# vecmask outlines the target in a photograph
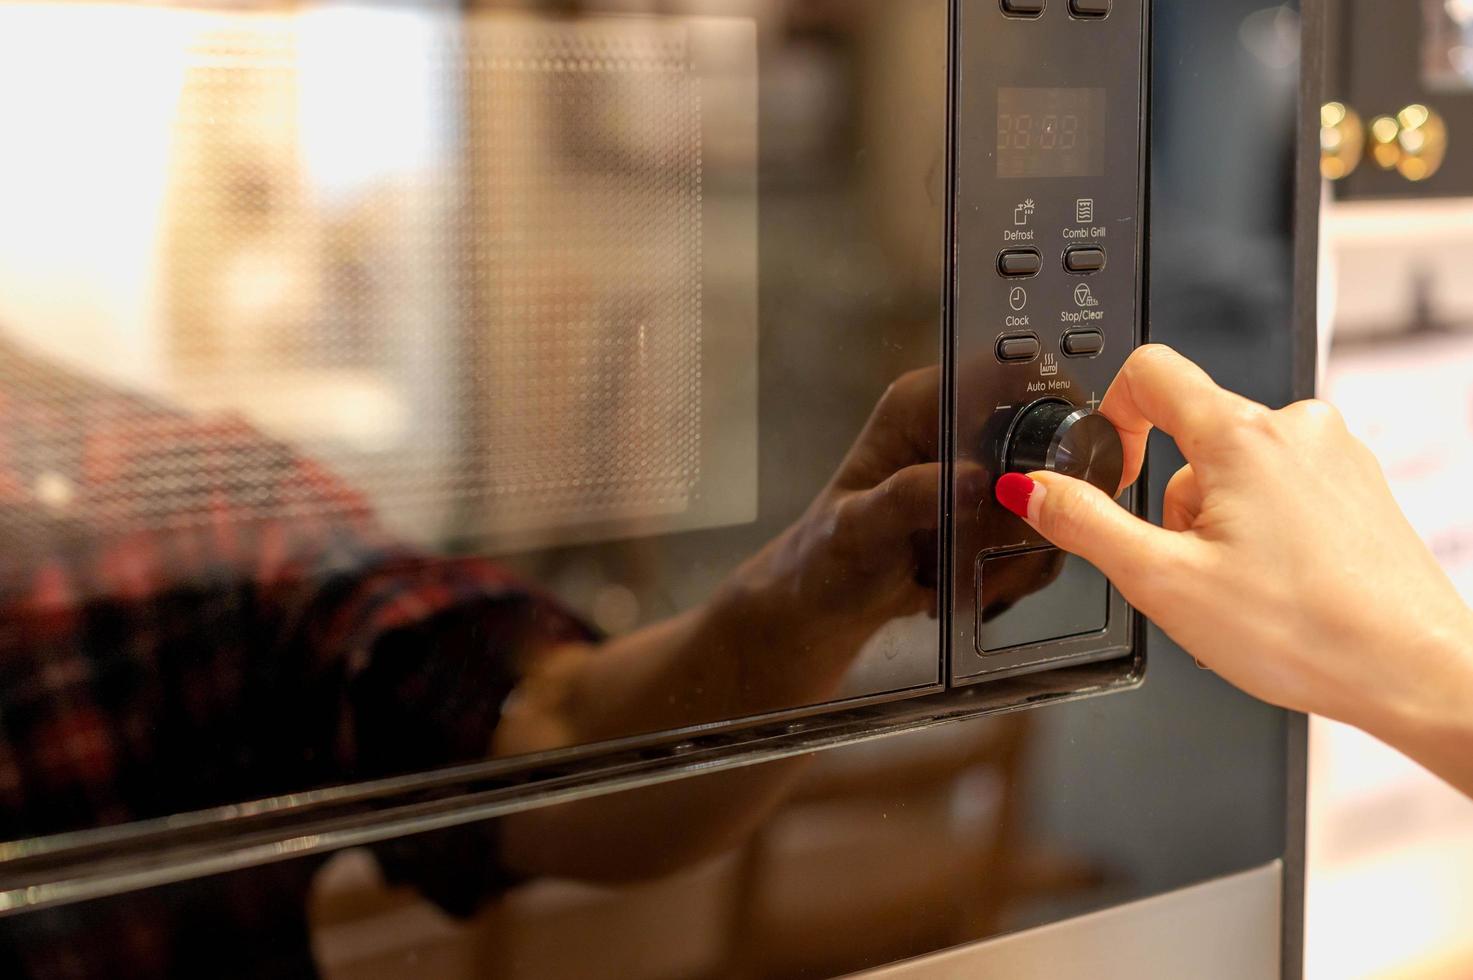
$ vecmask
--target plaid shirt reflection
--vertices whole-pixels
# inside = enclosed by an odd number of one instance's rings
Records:
[[[234,420],[198,420],[75,377],[0,344],[0,836],[6,840],[144,818],[483,757],[522,656],[588,635],[576,621],[484,560],[438,560],[399,547],[376,526],[366,502],[322,467]],[[185,969],[183,926],[170,921],[170,901],[157,895],[5,921],[0,932],[0,970],[8,951],[23,972],[37,976],[149,975]],[[235,923],[266,914],[224,880],[206,886],[231,905]],[[408,859],[433,891],[432,854]],[[214,936],[214,965],[230,955]],[[464,867],[441,869],[464,879]],[[218,929],[202,918],[195,929]]]

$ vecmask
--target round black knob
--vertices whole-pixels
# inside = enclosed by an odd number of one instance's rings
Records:
[[[1119,434],[1109,420],[1095,412],[1064,402],[1051,400],[1030,405],[1018,419],[1010,432],[1004,460],[1005,472],[1053,471],[1090,482],[1113,497],[1118,493],[1123,474],[1124,454]]]

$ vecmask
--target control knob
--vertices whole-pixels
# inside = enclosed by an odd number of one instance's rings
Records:
[[[1025,409],[1013,425],[1004,452],[1004,472],[1051,471],[1087,481],[1114,497],[1120,489],[1124,465],[1124,450],[1118,433],[1110,421],[1096,412],[1061,401],[1050,400],[1036,403]]]

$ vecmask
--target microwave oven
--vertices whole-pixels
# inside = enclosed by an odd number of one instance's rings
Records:
[[[391,882],[432,864],[458,878],[485,848],[519,854],[478,899],[552,881],[661,877],[695,867],[713,839],[741,846],[784,800],[808,757],[865,758],[874,745],[1016,746],[1057,718],[1130,773],[1096,789],[1169,792],[1146,719],[1192,707],[1245,740],[1221,781],[1262,801],[1224,873],[1283,858],[1296,723],[1228,692],[1156,636],[1095,567],[1053,549],[992,498],[1003,472],[1048,467],[1119,488],[1119,438],[1095,410],[1130,352],[1157,336],[1231,374],[1246,343],[1260,366],[1237,385],[1269,401],[1300,394],[1312,201],[1288,165],[1219,195],[1201,176],[1198,93],[1153,36],[1189,50],[1204,74],[1292,117],[1303,107],[1298,65],[1255,49],[1258,12],[1233,2],[1208,15],[1160,0],[740,0],[491,3],[16,3],[0,14],[0,399],[8,419],[0,456],[6,548],[0,777],[0,936],[48,935],[160,896],[175,911],[216,906],[187,896],[365,847]],[[219,949],[167,927],[170,963],[218,967]],[[1284,126],[1258,135],[1287,161],[1304,148]],[[966,752],[942,765],[948,779],[987,769]],[[1151,515],[1146,483],[1121,495],[1120,506]],[[1221,50],[1224,26],[1243,25],[1244,52]],[[666,800],[634,817],[618,809],[628,799]],[[1096,829],[1149,824],[1125,810]],[[664,846],[627,841],[663,825]]]

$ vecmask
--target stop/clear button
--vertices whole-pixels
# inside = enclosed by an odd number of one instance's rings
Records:
[[[1070,9],[1072,14],[1079,17],[1104,17],[1110,12],[1110,0],[1070,0]]]
[[[1103,351],[1105,343],[1105,337],[1101,331],[1086,330],[1070,332],[1063,337],[1061,344],[1062,350],[1065,355],[1071,357],[1094,357]]]

